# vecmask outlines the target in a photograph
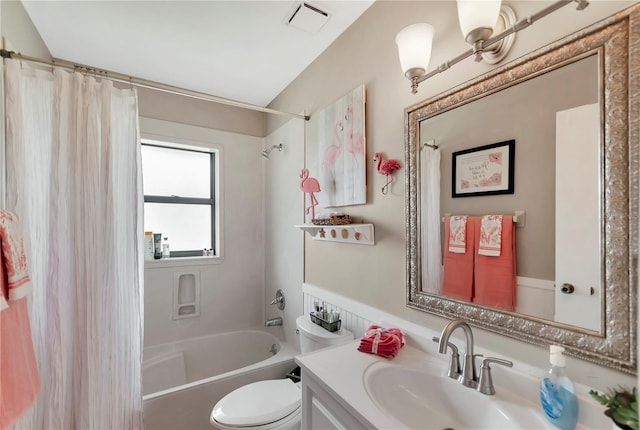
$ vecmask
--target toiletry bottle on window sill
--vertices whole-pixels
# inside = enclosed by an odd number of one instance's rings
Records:
[[[169,258],[170,256],[170,245],[168,239],[168,237],[164,237],[164,242],[162,246],[162,257],[165,258]]]
[[[145,261],[152,261],[154,258],[154,245],[153,232],[149,231],[145,231],[144,236],[144,247],[145,245],[144,254]]]
[[[154,259],[161,259],[162,257],[162,234],[160,233],[155,233],[153,234],[154,242]]]

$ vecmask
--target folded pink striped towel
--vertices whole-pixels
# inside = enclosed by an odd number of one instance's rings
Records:
[[[13,213],[8,211],[0,210],[0,238],[2,242],[1,250],[3,254],[8,283],[7,284],[7,292],[3,291],[0,295],[0,310],[8,308],[8,300],[13,301],[24,297],[32,291],[32,285],[30,280],[19,221],[17,216]]]
[[[449,219],[449,229],[448,248],[450,252],[455,253],[464,254],[466,250],[466,230],[467,216],[451,216]]]
[[[482,217],[480,231],[480,239],[478,251],[478,254],[489,256],[500,256],[502,237],[502,215],[486,215]]]
[[[368,328],[360,342],[358,350],[362,352],[374,354],[387,358],[392,358],[396,356],[399,350],[404,344],[404,334],[400,329],[394,328],[385,329],[377,325],[373,325]]]

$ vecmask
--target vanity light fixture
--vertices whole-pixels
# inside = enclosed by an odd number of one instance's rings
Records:
[[[458,14],[461,29],[466,42],[472,46],[469,50],[442,64],[427,74],[426,72],[430,58],[434,31],[432,26],[428,24],[413,24],[400,31],[396,37],[401,66],[404,74],[411,82],[412,94],[417,93],[418,85],[422,82],[448,69],[455,64],[473,55],[476,61],[483,61],[490,64],[495,64],[504,59],[513,44],[515,33],[528,27],[538,20],[571,3],[577,3],[576,10],[584,10],[589,4],[587,0],[559,0],[536,13],[528,16],[516,22],[516,16],[511,8],[501,4],[501,0],[457,0]]]

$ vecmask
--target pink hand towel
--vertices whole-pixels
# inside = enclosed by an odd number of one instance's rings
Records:
[[[377,325],[373,325],[368,328],[360,342],[358,350],[362,352],[374,354],[387,358],[392,358],[396,356],[399,350],[404,344],[404,335],[400,329],[394,328],[385,329]]]
[[[514,311],[516,302],[516,265],[515,242],[515,226],[511,217],[503,216],[501,226],[502,232],[500,256],[475,255],[474,284],[474,295],[473,302],[483,305],[510,311]],[[473,222],[478,227],[476,231],[476,240],[479,240],[481,218],[474,217]]]
[[[1,250],[3,255],[7,278],[6,289],[0,297],[0,310],[6,309],[8,306],[7,300],[17,300],[24,297],[32,291],[32,286],[28,271],[26,258],[24,250],[20,225],[16,215],[8,211],[0,210],[0,238],[2,241],[2,246]]]
[[[466,251],[466,230],[467,216],[453,216],[448,218],[449,222],[448,248],[450,252],[456,253],[460,253],[464,254]]]
[[[10,302],[9,307],[0,313],[0,429],[5,429],[10,427],[30,408],[37,398],[41,388],[39,376],[33,348],[26,297]],[[4,256],[0,256],[0,288],[4,290],[8,282],[5,268],[6,260]]]
[[[465,253],[453,253],[445,245],[442,294],[446,296],[466,301],[471,301],[473,296],[474,281],[473,277],[474,269],[474,259],[475,225],[468,217],[465,226]],[[445,238],[449,238],[450,230],[449,219],[445,218]]]

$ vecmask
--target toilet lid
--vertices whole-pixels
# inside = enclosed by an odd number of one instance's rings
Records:
[[[301,405],[301,390],[289,379],[281,379],[277,380],[269,380],[252,383],[239,388],[226,395],[215,406],[212,412],[212,418],[222,424],[230,426],[256,426],[280,420],[295,411]]]

